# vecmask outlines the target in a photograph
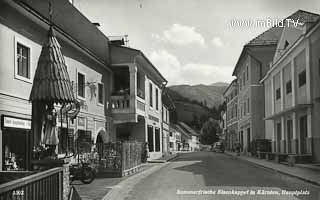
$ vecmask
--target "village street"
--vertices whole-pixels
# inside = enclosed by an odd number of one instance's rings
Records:
[[[130,186],[130,183],[123,183],[127,186],[124,190],[131,190],[125,197],[123,194],[121,198],[129,200],[158,199],[248,199],[297,199],[296,197],[285,195],[269,195],[261,193],[260,195],[229,195],[213,194],[209,195],[183,194],[177,194],[178,192],[203,191],[216,191],[225,192],[233,190],[238,191],[242,191],[253,190],[257,192],[261,190],[274,192],[284,190],[291,191],[308,189],[311,195],[301,195],[298,199],[318,199],[320,188],[302,181],[259,167],[257,167],[245,161],[242,161],[225,154],[210,152],[194,152],[182,154],[176,159],[170,162],[159,170],[145,177],[136,184]]]

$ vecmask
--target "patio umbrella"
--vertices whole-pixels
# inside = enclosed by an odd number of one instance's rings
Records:
[[[59,104],[64,105],[76,102],[73,92],[71,82],[67,70],[67,68],[64,57],[61,51],[61,47],[57,40],[52,25],[48,32],[48,37],[42,48],[34,78],[33,84],[29,100],[32,102],[32,128],[36,145],[42,138],[46,145],[55,145],[59,142],[58,139],[55,122],[56,114],[54,110],[54,104]],[[41,132],[44,131],[44,135],[41,137]]]

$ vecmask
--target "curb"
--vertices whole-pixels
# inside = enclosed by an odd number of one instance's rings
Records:
[[[142,180],[150,175],[155,172],[168,165],[170,163],[168,162],[164,163],[159,163],[159,165],[156,165],[146,170],[131,176],[129,178],[122,181],[113,187],[102,199],[103,200],[115,200],[113,199],[121,200],[126,198],[132,190],[133,187]]]
[[[312,180],[307,179],[303,177],[295,175],[285,172],[281,170],[276,169],[271,167],[265,166],[266,165],[256,163],[245,159],[240,157],[241,156],[237,156],[227,153],[225,154],[227,155],[235,158],[249,163],[255,166],[266,169],[267,170],[274,171],[278,173],[279,173],[292,177],[296,178],[301,180],[312,184],[318,186],[320,186],[320,183]]]
[[[160,160],[161,159],[157,160],[151,160],[146,162],[151,163],[165,163],[174,159],[178,157],[178,153],[176,153],[176,154],[169,158],[165,160],[166,159]]]

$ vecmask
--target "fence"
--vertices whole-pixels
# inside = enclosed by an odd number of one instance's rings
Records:
[[[143,148],[142,147],[142,143],[134,141],[127,141],[125,142],[103,143],[97,144],[97,148],[99,156],[99,172],[108,174],[116,176],[124,176],[134,172],[140,167],[141,163],[141,156]]]
[[[5,183],[0,185],[0,200],[59,200],[63,200],[63,183],[62,185],[63,177],[63,168],[59,167],[37,173],[15,180]],[[6,173],[5,171],[1,173]]]

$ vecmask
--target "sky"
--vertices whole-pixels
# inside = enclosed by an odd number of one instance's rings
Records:
[[[311,12],[320,13],[320,0],[197,0],[84,0],[75,0],[75,6],[91,21],[100,23],[100,29],[106,36],[115,36],[128,35],[129,47],[141,50],[151,61],[168,81],[168,85],[187,84],[191,85],[204,84],[211,84],[217,82],[230,82],[234,79],[232,72],[244,45],[252,39],[271,27],[265,26],[258,27],[250,26],[241,26],[231,25],[235,21],[249,21],[283,19],[300,9]]]

